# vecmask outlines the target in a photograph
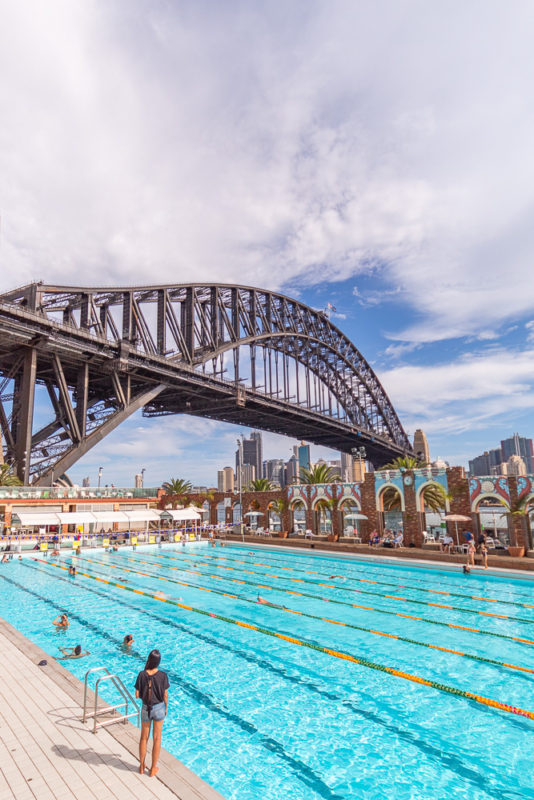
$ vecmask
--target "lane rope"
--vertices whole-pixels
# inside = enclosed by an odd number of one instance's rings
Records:
[[[521,644],[534,645],[534,640],[509,635],[491,631],[486,631],[472,627],[465,626],[402,613],[380,608],[365,606],[306,592],[286,589],[262,583],[257,583],[244,579],[235,579],[195,570],[181,568],[170,565],[145,561],[137,558],[133,559],[121,554],[120,558],[137,564],[142,563],[147,564],[152,567],[159,565],[167,569],[186,573],[242,585],[249,585],[258,588],[268,589],[282,593],[304,597],[334,604],[406,619],[479,634],[516,642]]]
[[[266,603],[265,607],[316,620],[360,631],[410,644],[464,657],[472,660],[485,663],[502,668],[510,669],[534,675],[534,669],[520,666],[497,660],[444,647],[398,635],[372,629],[350,623],[332,619],[285,607]],[[159,576],[153,573],[147,573],[125,567],[107,563],[85,557],[85,561],[118,570],[122,570],[134,574],[150,577],[157,580],[163,580],[175,584],[212,593],[256,605],[258,601],[239,595],[234,595],[215,589]]]
[[[352,575],[345,575],[345,579],[354,581],[398,588],[402,588],[429,593],[472,600],[509,605],[522,608],[534,608],[534,604],[523,603],[515,601],[487,597],[475,595],[468,595],[460,593],[445,591],[406,584],[393,583],[377,580],[359,578]],[[325,577],[329,577],[329,573],[295,567],[288,567],[277,564],[282,559],[277,559],[269,555],[275,563],[269,563],[240,559],[230,556],[224,556],[209,553],[202,556],[211,560],[218,560],[227,561],[234,563],[272,568],[272,567],[286,571],[299,572]],[[172,552],[180,553],[179,549],[173,548]],[[385,575],[379,572],[378,575]]]
[[[77,570],[78,575],[127,591],[141,595],[192,612],[243,628],[333,657],[375,670],[455,696],[465,698],[479,704],[534,720],[534,712],[444,684],[425,679],[417,675],[399,670],[345,652],[327,648],[309,641],[291,636],[230,617],[225,616],[189,605],[138,589],[114,582],[108,579]],[[34,559],[55,568],[69,570],[63,565],[49,562],[42,559]]]
[[[431,607],[435,607],[462,613],[512,621],[527,624],[534,625],[534,619],[511,616],[482,611],[440,603],[428,602],[407,597],[397,596],[369,590],[360,589],[302,578],[293,578],[285,575],[283,579],[293,582],[309,584],[316,587],[323,587],[341,591],[385,598],[390,600]],[[222,569],[232,570],[257,575],[260,577],[268,577],[279,580],[283,578],[279,575],[268,573],[261,573],[255,570],[245,570],[234,567],[223,566]],[[165,556],[165,558],[169,558],[183,563],[183,559],[176,558]],[[194,563],[203,563],[207,566],[211,566],[197,558]],[[158,557],[151,554],[154,559]],[[221,568],[216,565],[215,568]]]

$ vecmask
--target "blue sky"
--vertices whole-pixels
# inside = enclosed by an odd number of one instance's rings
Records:
[[[317,308],[336,306],[335,322],[353,340],[378,373],[408,432],[424,427],[434,455],[460,464],[514,432],[534,436],[534,282],[532,278],[534,184],[532,90],[534,14],[531,2],[516,1],[513,12],[496,0],[433,4],[404,0],[353,3],[348,0],[298,0],[288,3],[116,1],[105,4],[76,0],[4,4],[0,37],[0,100],[5,113],[0,132],[0,288],[7,288],[36,279],[60,283],[235,282],[284,291]],[[136,415],[70,470],[76,481],[104,466],[105,482],[128,483],[142,466],[151,485],[174,475],[213,485],[217,467],[232,463],[237,429],[207,421],[175,417],[148,421]],[[287,456],[292,442],[265,435],[266,457]]]

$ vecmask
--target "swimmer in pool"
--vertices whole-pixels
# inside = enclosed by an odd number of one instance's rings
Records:
[[[65,629],[69,627],[69,622],[67,614],[64,613],[54,619],[52,623],[54,625],[59,629]]]
[[[282,609],[286,609],[286,607],[282,605],[272,603],[272,602],[268,601],[259,595],[257,597],[257,603],[260,604],[265,605],[276,608]]]
[[[77,644],[74,648],[65,648],[61,647],[59,648],[64,655],[59,660],[73,659],[80,658],[91,654],[87,651],[82,651],[81,645]]]

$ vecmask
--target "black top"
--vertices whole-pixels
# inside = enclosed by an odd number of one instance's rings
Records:
[[[164,696],[165,692],[169,687],[169,681],[166,673],[158,670],[155,674],[150,675],[144,670],[139,673],[135,684],[135,688],[139,693],[144,705],[151,707],[159,703],[164,702]],[[151,681],[151,687],[148,686]],[[150,689],[150,698],[149,695],[149,687]]]

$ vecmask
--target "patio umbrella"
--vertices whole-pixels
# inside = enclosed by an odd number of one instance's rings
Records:
[[[359,513],[347,513],[344,518],[347,520],[367,520],[368,518],[367,516]]]
[[[454,514],[450,514],[443,516],[443,520],[454,522],[455,524],[456,537],[457,541],[457,545],[459,545],[458,528],[458,522],[472,522],[472,518],[464,515]]]
[[[244,516],[249,516],[253,517],[258,516],[262,516],[264,515],[263,512],[255,511],[249,511],[251,512],[247,512]]]

